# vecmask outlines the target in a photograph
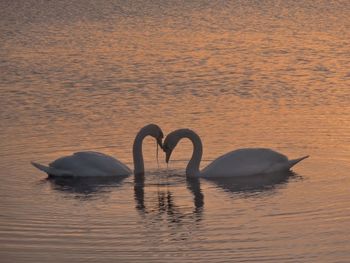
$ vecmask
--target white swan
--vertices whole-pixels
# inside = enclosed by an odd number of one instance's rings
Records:
[[[193,144],[193,154],[186,168],[186,175],[189,176],[214,177],[222,177],[245,176],[270,173],[288,170],[295,164],[308,157],[306,156],[293,160],[289,160],[286,156],[272,150],[264,148],[252,148],[240,149],[224,154],[215,160],[200,172],[199,168],[202,156],[202,143],[200,138],[194,131],[187,129],[180,129],[174,131],[167,135],[163,143],[163,150],[166,154],[166,162],[168,163],[172,152],[179,141],[183,138],[187,138],[191,140]]]
[[[131,174],[132,172],[126,165],[114,158],[105,154],[97,152],[87,151],[85,152],[77,152],[72,155],[59,158],[47,166],[46,166],[33,162],[31,164],[40,170],[45,172],[50,176],[88,176],[92,177],[109,176],[126,176]],[[150,124],[140,129],[134,140],[133,149],[134,173],[135,175],[144,173],[144,164],[142,152],[142,143],[144,138],[149,135],[155,138],[159,146],[162,147],[163,132],[158,125]]]

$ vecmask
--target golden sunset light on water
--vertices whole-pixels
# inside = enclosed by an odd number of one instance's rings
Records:
[[[1,106],[0,139],[0,254],[1,262],[316,262],[350,262],[350,211],[348,207],[350,179],[350,34],[350,1],[277,1],[123,1],[115,0],[9,1],[0,2],[0,102]]]

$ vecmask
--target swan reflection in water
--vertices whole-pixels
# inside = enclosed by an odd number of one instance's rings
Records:
[[[201,182],[215,185],[215,188],[234,194],[252,195],[274,193],[275,190],[289,182],[291,178],[297,179],[301,177],[291,171],[283,172],[244,177],[216,178],[199,178],[186,176],[180,177],[176,174],[170,175],[166,175],[170,178],[175,177],[181,181],[176,184],[186,184],[186,188],[193,195],[193,210],[189,214],[188,209],[184,212],[181,205],[176,205],[174,197],[178,188],[171,184],[167,185],[159,185],[155,178],[159,178],[163,174],[152,173],[146,180],[149,180],[149,185],[157,186],[157,198],[151,205],[145,206],[145,175],[138,175],[134,177],[134,197],[136,204],[136,209],[143,214],[158,213],[158,215],[166,213],[169,217],[168,219],[175,222],[191,217],[196,220],[201,220],[204,207],[204,195],[201,186]],[[86,200],[91,198],[98,197],[99,194],[109,192],[123,185],[126,177],[110,177],[88,178],[53,177],[44,180],[50,182],[52,189],[68,193],[76,194],[76,197]]]
[[[180,176],[176,174],[168,175],[169,183],[163,185],[154,183],[156,178],[161,175],[154,174],[150,177],[139,176],[134,178],[134,191],[135,207],[141,218],[140,223],[151,233],[157,232],[165,227],[168,230],[163,234],[170,235],[171,240],[178,240],[191,239],[192,235],[197,231],[201,231],[201,223],[204,217],[205,211],[204,192],[212,192],[209,185],[214,184],[216,190],[221,191],[228,192],[234,196],[241,198],[260,195],[273,194],[282,186],[287,184],[290,178],[295,177],[294,172],[285,172],[283,173],[273,174],[261,176],[226,178],[220,178],[210,179]],[[190,192],[192,198],[190,205],[186,196],[186,192]],[[182,189],[181,186],[186,186],[186,190]],[[204,187],[202,192],[201,184]],[[185,199],[188,203],[183,203]],[[170,237],[166,235],[165,239]]]
[[[291,178],[300,178],[297,174],[292,171],[283,171],[285,172],[280,172],[268,174],[249,176],[236,177],[222,178],[218,178],[203,179],[215,184],[216,187],[221,189],[226,192],[233,194],[241,194],[245,195],[256,194],[270,194],[283,185],[287,184]]]
[[[155,185],[148,184],[145,186],[145,176],[138,176],[134,178],[134,196],[136,205],[136,209],[144,220],[143,222],[148,223],[152,226],[152,222],[158,222],[164,219],[169,223],[170,227],[175,227],[174,230],[177,231],[177,235],[185,232],[179,231],[182,225],[187,232],[190,226],[194,223],[201,222],[204,204],[204,196],[202,193],[199,179],[195,178],[186,178],[186,184],[187,188],[193,196],[193,207],[189,212],[188,206],[178,205],[175,201],[177,187],[171,187],[171,184],[159,185],[161,184],[156,185],[157,189],[157,194],[156,198],[147,198],[147,202],[145,199],[145,188],[151,191],[156,189],[151,187]],[[185,179],[184,177],[177,177],[177,178]]]
[[[87,177],[83,178],[79,177],[49,177],[44,180],[50,182],[52,189],[69,193],[76,194],[83,199],[88,199],[100,193],[108,191],[109,192],[108,188],[121,186],[124,179],[129,176],[120,176],[118,177],[91,177],[87,178]]]

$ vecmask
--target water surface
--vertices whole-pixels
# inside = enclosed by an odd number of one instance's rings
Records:
[[[71,1],[6,1],[0,2],[0,168],[0,256],[2,262],[227,262],[348,262],[350,258],[349,162],[350,158],[350,7],[349,1],[182,1]],[[155,141],[146,138],[144,146],[147,174],[142,181],[130,177],[120,180],[84,181],[50,180],[28,163],[33,160],[46,164],[61,156],[83,150],[94,150],[110,154],[132,167],[132,142],[137,131],[147,123],[158,123],[166,134],[175,129],[186,127],[198,132],[204,144],[203,166],[218,156],[231,150],[244,147],[269,147],[294,158],[307,154],[311,157],[296,166],[292,173],[271,178],[237,181],[186,180],[184,170],[192,150],[191,142],[182,141],[176,149],[169,167],[164,164],[164,156],[160,154],[158,167],[155,154]]]

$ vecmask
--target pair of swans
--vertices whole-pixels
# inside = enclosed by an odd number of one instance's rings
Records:
[[[232,151],[221,156],[214,161],[201,171],[199,169],[202,156],[202,143],[200,137],[193,131],[189,129],[182,129],[176,130],[167,135],[163,143],[163,133],[159,126],[153,124],[149,124],[142,128],[137,134],[134,141],[133,148],[134,174],[137,175],[144,174],[144,164],[142,152],[142,145],[143,139],[147,136],[151,136],[155,138],[158,144],[166,154],[166,162],[168,163],[172,153],[179,141],[184,138],[191,140],[193,147],[193,154],[186,168],[186,175],[198,177],[225,177],[246,176],[271,173],[282,171],[287,171],[293,166],[309,156],[305,156],[297,159],[290,160],[284,155],[270,149],[262,148],[248,148]],[[110,156],[101,153],[87,151],[89,152],[77,152],[70,156],[62,157],[58,159],[46,166],[33,162],[32,165],[45,172],[50,176],[88,176],[92,177],[111,176],[128,176],[132,173],[131,169],[121,162]]]

